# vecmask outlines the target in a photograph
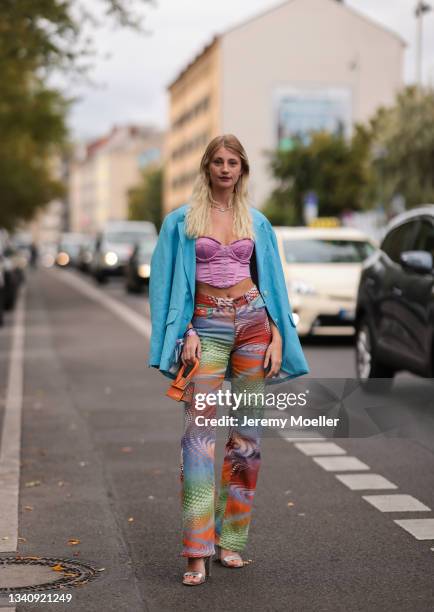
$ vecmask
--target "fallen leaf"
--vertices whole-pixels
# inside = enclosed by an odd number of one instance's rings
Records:
[[[25,487],[33,487],[41,485],[41,481],[39,480],[35,480],[33,481],[29,481],[25,483]]]
[[[33,511],[33,506],[30,506],[28,505],[23,508],[27,511]]]
[[[291,507],[295,505],[294,502],[288,502],[287,505],[289,507]]]
[[[2,540],[7,540],[10,538],[8,536],[4,536],[3,538],[2,536]]]
[[[64,572],[64,577],[76,577],[80,574],[78,572],[74,572],[70,571],[68,572]]]
[[[52,566],[52,570],[58,572],[63,571],[67,568],[63,567],[61,564],[57,564],[54,566]]]
[[[63,487],[65,483],[63,482],[65,481],[58,481],[58,483],[57,483],[59,487]]]
[[[129,517],[128,520],[129,523],[134,522],[134,517]]]
[[[68,545],[76,545],[80,543],[80,541],[81,540],[72,538],[68,540]]]
[[[18,537],[18,542],[24,543],[27,542],[26,538],[20,537]]]
[[[99,572],[105,571],[105,569],[107,568],[100,568],[96,570]]]

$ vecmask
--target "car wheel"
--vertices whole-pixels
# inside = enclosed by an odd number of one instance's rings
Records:
[[[107,280],[107,276],[103,273],[101,272],[97,272],[95,275],[95,279],[98,284],[101,285],[106,284],[108,279]]]
[[[379,361],[376,355],[375,343],[373,334],[367,318],[364,318],[357,327],[355,336],[356,344],[356,370],[358,379],[365,390],[375,392],[387,392],[391,387],[393,383],[394,370]]]
[[[3,326],[4,322],[4,291],[2,290],[0,290],[0,327]]]

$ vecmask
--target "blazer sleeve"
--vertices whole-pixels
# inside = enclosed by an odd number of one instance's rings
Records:
[[[149,283],[149,297],[152,331],[151,330],[150,352],[148,366],[151,367],[159,366],[164,339],[166,322],[169,306],[171,294],[177,248],[177,242],[176,238],[177,226],[172,214],[166,216],[160,229],[158,240],[151,259],[151,271]]]
[[[279,252],[276,235],[270,222],[267,219],[267,227],[270,240],[273,248],[273,258],[275,279],[279,292],[279,297],[282,305],[286,311],[292,312],[288,297],[288,290],[286,285],[285,276]]]

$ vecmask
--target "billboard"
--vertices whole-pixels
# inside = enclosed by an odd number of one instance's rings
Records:
[[[277,148],[284,150],[291,150],[294,136],[300,137],[305,144],[309,141],[309,135],[311,131],[324,130],[334,133],[343,133],[347,138],[351,135],[352,117],[352,93],[349,87],[329,87],[285,86],[274,89],[275,143]]]

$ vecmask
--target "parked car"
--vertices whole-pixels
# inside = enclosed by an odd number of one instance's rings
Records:
[[[4,309],[5,291],[4,268],[3,260],[1,256],[0,257],[0,327],[3,326],[4,320]]]
[[[422,376],[433,377],[434,346],[433,335],[434,307],[433,279],[434,235],[434,205],[427,205],[403,214],[394,219],[388,227],[379,250],[364,263],[358,292],[356,314],[356,360],[357,374],[364,388],[385,390],[391,386],[394,374],[403,369]]]
[[[61,267],[73,266],[77,266],[79,249],[85,239],[84,234],[73,232],[62,233],[58,246],[58,250],[56,260],[57,265]]]
[[[128,293],[138,293],[144,290],[144,289],[149,283],[151,268],[151,257],[157,242],[156,237],[152,237],[147,240],[136,245],[129,260],[128,261],[125,272],[125,288]]]
[[[8,233],[4,230],[0,230],[0,255],[2,259],[3,281],[3,304],[4,310],[10,310],[14,308],[20,286],[24,278],[24,270],[27,264],[27,260],[24,256],[22,252],[18,251],[10,239]]]
[[[32,236],[30,232],[22,231],[16,231],[11,237],[11,242],[14,248],[19,252],[22,257],[26,259],[27,265],[30,261],[33,241]]]
[[[104,229],[97,235],[94,254],[91,265],[91,272],[97,282],[102,283],[107,282],[110,276],[124,274],[126,265],[132,253],[134,248],[137,244],[149,239],[156,238],[157,232],[154,223],[143,221],[112,221],[107,223]]]
[[[336,334],[353,335],[357,289],[363,261],[377,249],[375,243],[362,232],[349,228],[274,227],[286,279],[289,297],[299,336]]]

